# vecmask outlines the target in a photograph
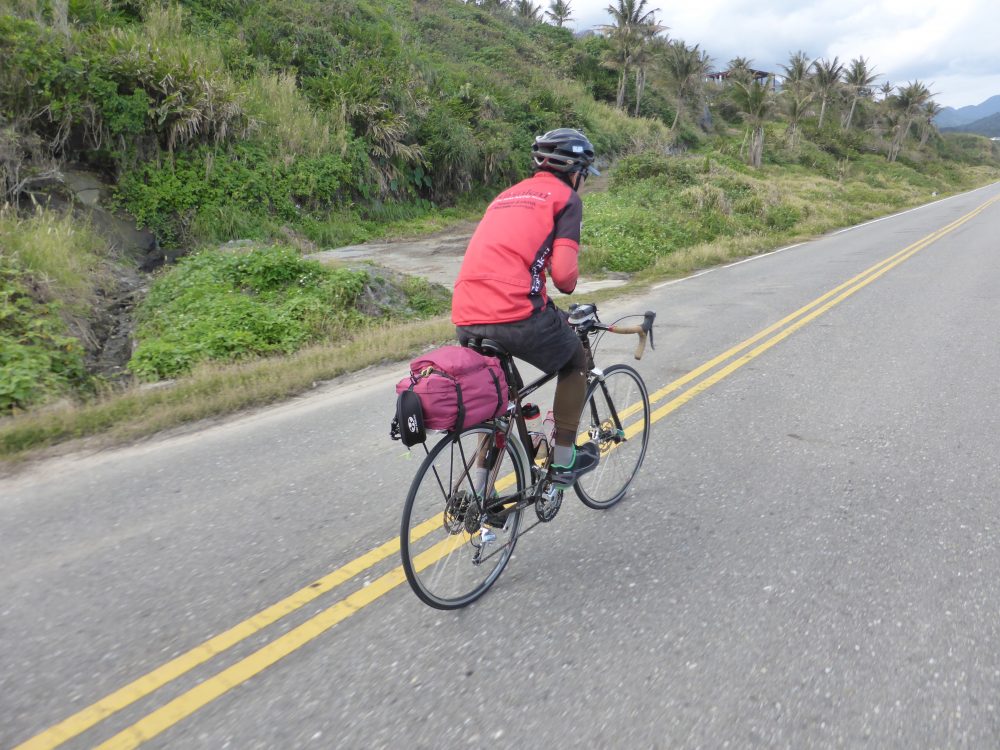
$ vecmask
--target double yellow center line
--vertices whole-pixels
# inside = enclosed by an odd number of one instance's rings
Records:
[[[788,337],[878,278],[978,215],[1000,199],[998,195],[962,217],[939,229],[862,272],[799,309],[650,395],[651,402],[656,403],[672,393],[695,381],[725,362],[729,363],[653,412],[652,422],[661,419]]]
[[[18,746],[15,750],[37,750],[55,748],[180,677],[400,551],[399,538],[388,541],[230,629],[210,639],[76,713]],[[102,748],[132,748],[152,738],[312,640],[401,584],[405,579],[401,566],[396,568],[343,599],[248,656],[173,699],[97,747]],[[871,267],[770,326],[650,395],[653,405],[693,383],[689,388],[652,411],[654,423],[672,412],[932,243],[974,218],[1000,199],[999,195],[965,215]],[[450,551],[437,544],[417,558],[417,566],[422,569]],[[433,518],[413,532],[420,537],[432,529]]]

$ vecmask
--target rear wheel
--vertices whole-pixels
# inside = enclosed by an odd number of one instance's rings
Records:
[[[517,539],[521,512],[513,507],[527,486],[527,471],[518,442],[489,422],[455,433],[448,434],[430,451],[415,476],[404,506],[400,541],[403,567],[408,581],[419,598],[432,607],[450,609],[464,607],[482,596],[500,575],[510,558]],[[490,500],[484,504],[480,488],[474,487],[477,467],[489,467],[498,462],[499,466]]]
[[[622,499],[642,464],[648,444],[650,423],[650,406],[646,387],[639,373],[627,365],[619,364],[608,367],[604,372],[603,382],[596,379],[588,388],[585,405],[580,424],[580,432],[588,434],[589,439],[596,443],[600,451],[600,462],[596,469],[580,477],[573,488],[584,504],[594,509],[607,509]]]

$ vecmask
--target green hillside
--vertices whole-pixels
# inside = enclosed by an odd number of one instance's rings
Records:
[[[1000,112],[980,119],[965,125],[955,127],[943,128],[942,132],[950,132],[973,133],[988,137],[995,138],[1000,137]]]
[[[937,132],[930,90],[919,81],[879,89],[862,54],[848,65],[793,56],[780,78],[753,78],[752,60],[711,61],[695,40],[670,40],[661,28],[670,18],[632,18],[635,3],[616,2],[604,33],[578,38],[531,2],[435,0],[181,0],[3,0],[0,30],[0,212],[0,411],[15,412],[0,428],[18,433],[35,408],[62,397],[101,409],[139,380],[194,377],[209,363],[279,364],[298,353],[347,346],[361,333],[418,317],[433,320],[449,306],[447,290],[385,276],[376,269],[326,267],[300,256],[309,251],[422,230],[477,216],[492,193],[528,173],[527,149],[534,135],[558,125],[582,128],[596,144],[608,187],[585,196],[583,272],[620,274],[639,282],[772,247],[997,179],[1000,149],[984,137]],[[126,212],[146,231],[164,268],[149,277],[111,241],[106,226],[67,189],[67,175],[78,171],[102,184],[101,210]],[[244,383],[199,416],[281,397],[340,370],[325,354],[308,374],[256,392]],[[96,431],[125,416],[50,429],[41,440]],[[725,83],[707,82],[706,72],[728,67]],[[380,349],[359,357],[377,359],[395,355]]]
[[[0,53],[5,72],[0,83],[8,138],[18,141],[24,162],[41,164],[48,158],[84,163],[103,171],[118,184],[117,199],[168,248],[236,238],[273,236],[286,225],[313,242],[329,245],[365,239],[372,223],[415,215],[490,191],[526,173],[523,147],[538,131],[563,123],[586,129],[604,154],[665,142],[660,123],[632,119],[587,97],[587,87],[601,82],[564,78],[579,49],[569,31],[542,24],[520,24],[454,0],[419,2],[278,1],[232,2],[196,0],[173,4],[84,0],[64,6],[63,20],[46,3],[21,1],[22,13],[0,19]],[[590,60],[598,79],[610,75]]]

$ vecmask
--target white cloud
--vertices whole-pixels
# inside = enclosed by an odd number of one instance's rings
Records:
[[[779,71],[791,53],[801,49],[813,58],[838,56],[844,62],[863,55],[883,78],[897,84],[921,79],[936,92],[939,104],[956,107],[978,103],[1000,92],[1000,46],[994,41],[1000,26],[1000,4],[995,0],[836,0],[817,0],[804,6],[800,0],[704,0],[676,5],[650,0],[648,7],[661,9],[656,16],[669,27],[669,36],[698,44],[710,54],[719,68],[735,56],[750,57],[758,68]],[[608,23],[607,0],[572,0],[573,27],[580,30]]]

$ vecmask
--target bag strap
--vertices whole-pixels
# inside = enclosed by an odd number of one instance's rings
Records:
[[[464,429],[465,423],[465,409],[461,386],[457,379],[453,380],[456,389],[458,406],[458,410],[456,431],[460,432]]]
[[[487,370],[492,378],[497,395],[497,405],[495,413],[499,414],[503,406],[503,395],[501,392],[500,381],[493,369],[488,367]]]

